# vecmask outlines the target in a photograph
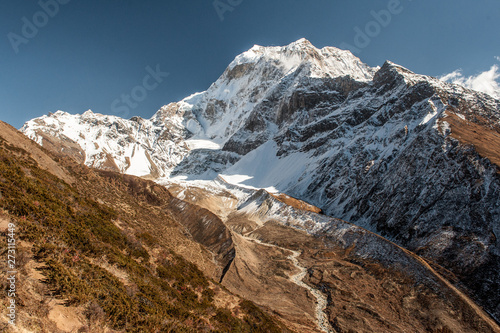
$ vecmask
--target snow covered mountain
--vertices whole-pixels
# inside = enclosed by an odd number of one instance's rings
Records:
[[[89,166],[111,169],[137,176],[169,177],[172,172],[198,175],[208,170],[205,177],[215,178],[218,171],[224,170],[245,154],[276,135],[280,125],[289,121],[288,111],[290,99],[297,99],[301,91],[305,94],[320,89],[328,88],[333,96],[324,96],[325,102],[336,98],[342,92],[331,88],[339,84],[359,86],[372,79],[376,70],[364,64],[349,52],[333,48],[316,49],[309,41],[302,39],[285,47],[267,47],[256,46],[236,58],[218,80],[205,92],[192,95],[180,102],[164,106],[149,121],[136,116],[129,120],[87,112],[80,115],[70,115],[61,111],[27,122],[21,131],[38,142],[49,141],[60,148],[73,146],[73,155],[81,159]],[[208,151],[213,163],[204,166],[194,165],[184,172],[176,170],[177,166],[185,169],[195,157],[207,158]],[[304,124],[314,119],[304,113],[301,120]],[[187,155],[195,155],[186,161]]]
[[[500,321],[500,246],[497,239],[500,232],[500,101],[488,95],[443,82],[435,78],[416,74],[389,61],[379,68],[370,68],[349,52],[330,47],[318,49],[304,38],[285,47],[254,47],[236,58],[216,82],[206,91],[163,107],[149,120],[136,117],[129,120],[87,112],[79,116],[58,112],[27,122],[22,129],[25,134],[47,148],[67,154],[87,165],[155,179],[159,182],[178,179],[214,179],[219,175],[231,184],[286,193],[320,207],[327,214],[368,228],[449,269],[488,312]]]

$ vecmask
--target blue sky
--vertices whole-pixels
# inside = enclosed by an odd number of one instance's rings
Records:
[[[487,71],[500,62],[496,57],[500,56],[500,0],[462,0],[358,0],[354,1],[340,0],[191,0],[178,1],[60,0],[23,1],[5,0],[0,3],[0,119],[18,128],[29,119],[59,110],[78,114],[90,109],[96,112],[130,117],[136,114],[149,119],[162,105],[179,100],[195,92],[205,90],[224,70],[234,57],[255,45],[285,45],[302,37],[308,38],[316,47],[350,45],[358,50],[355,54],[371,66],[381,65],[388,59],[421,74],[439,76],[459,70],[464,83],[468,77]],[[121,98],[134,91],[138,99],[127,105]],[[157,72],[156,81],[152,76],[144,80],[152,72]],[[360,32],[368,35],[355,38]]]

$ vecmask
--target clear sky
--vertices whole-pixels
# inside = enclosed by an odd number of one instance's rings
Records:
[[[195,92],[206,90],[220,75],[233,58],[255,45],[285,45],[302,37],[309,39],[316,46],[342,46],[357,50],[355,54],[371,66],[382,65],[386,58],[418,73],[439,76],[462,69],[461,75],[468,77],[489,70],[500,60],[500,29],[500,0],[352,0],[160,0],[139,1],[125,0],[5,0],[0,3],[0,119],[18,128],[28,119],[59,110],[78,114],[90,109],[96,112],[130,117],[136,114],[149,119],[162,105],[179,100]],[[133,93],[136,98],[125,102],[121,97]]]

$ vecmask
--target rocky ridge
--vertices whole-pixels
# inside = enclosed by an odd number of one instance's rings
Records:
[[[488,95],[443,82],[435,78],[418,74],[388,61],[380,68],[371,68],[348,52],[333,48],[317,49],[304,39],[283,47],[254,47],[236,58],[217,81],[208,90],[162,108],[149,120],[134,118],[127,120],[87,112],[80,116],[59,112],[30,121],[22,129],[25,134],[46,147],[62,151],[88,165],[152,178],[159,182],[178,179],[214,179],[219,174],[236,185],[278,191],[306,201],[320,208],[327,214],[356,224],[378,233],[450,270],[461,282],[460,286],[499,321],[500,315],[500,295],[494,291],[499,289],[500,247],[497,240],[500,230],[500,183],[497,151],[500,135],[500,101]],[[322,225],[313,225],[308,232],[323,230]],[[480,130],[488,136],[474,135]]]

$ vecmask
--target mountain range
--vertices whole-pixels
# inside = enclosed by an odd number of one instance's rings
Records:
[[[204,272],[234,293],[278,313],[290,330],[346,331],[358,327],[360,331],[414,330],[497,331],[500,318],[500,246],[497,238],[500,231],[500,99],[420,74],[388,61],[380,67],[370,67],[349,52],[332,47],[317,48],[304,38],[284,47],[255,46],[237,57],[207,90],[161,108],[149,120],[138,117],[127,119],[88,111],[78,116],[61,111],[28,121],[20,130],[54,156],[107,173],[156,184],[170,193],[168,210],[177,217],[191,239],[213,255],[213,269]],[[382,288],[368,291],[369,280],[374,278]],[[302,300],[287,294],[294,289],[302,291]],[[201,209],[210,217],[194,218]],[[425,314],[414,312],[425,304]],[[298,268],[296,275],[285,273]]]

